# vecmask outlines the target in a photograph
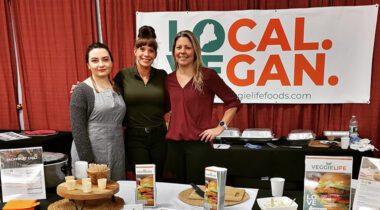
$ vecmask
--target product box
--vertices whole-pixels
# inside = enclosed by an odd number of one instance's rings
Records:
[[[352,157],[336,156],[305,156],[305,169],[304,192],[303,210],[332,210],[334,209],[345,210],[350,210],[351,181],[352,165],[353,160]]]
[[[225,193],[225,189],[227,174],[227,170],[228,169],[219,167],[213,166],[209,167],[206,167],[205,172],[205,185],[204,204],[204,208],[208,210],[222,210],[224,207]]]
[[[156,190],[155,169],[155,165],[153,164],[136,164],[135,170],[136,174],[136,204],[143,204],[144,206],[151,207],[155,207],[156,205]]]

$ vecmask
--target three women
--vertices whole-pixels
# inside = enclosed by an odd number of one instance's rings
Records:
[[[155,163],[157,167],[157,173],[161,179],[167,148],[165,139],[166,129],[163,115],[171,108],[171,119],[166,137],[169,147],[167,162],[167,169],[174,174],[179,182],[201,182],[204,178],[203,172],[207,162],[205,156],[210,150],[211,146],[205,143],[211,141],[225,129],[235,115],[240,105],[238,97],[213,70],[203,67],[201,59],[201,49],[198,41],[191,31],[182,31],[177,34],[174,41],[172,52],[175,59],[175,71],[166,77],[166,72],[155,68],[151,66],[157,54],[157,46],[156,37],[153,27],[144,26],[140,28],[134,51],[136,58],[135,66],[121,71],[116,75],[114,81],[120,87],[121,93],[128,108],[126,116],[127,127],[126,136],[126,153],[129,164],[133,170],[135,164],[148,163]],[[225,102],[225,112],[219,124],[215,125],[212,121],[212,108],[215,94]],[[197,161],[199,166],[199,175],[195,177],[186,177],[185,164],[192,164],[192,161]],[[200,152],[199,160],[186,160],[187,152]]]

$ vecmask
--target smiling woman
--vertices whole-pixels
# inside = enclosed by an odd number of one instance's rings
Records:
[[[226,129],[240,107],[240,101],[237,96],[223,81],[214,70],[202,66],[201,53],[201,49],[199,43],[194,34],[190,31],[185,30],[177,33],[174,39],[172,50],[172,54],[175,60],[175,71],[168,75],[165,82],[167,94],[169,98],[171,110],[171,117],[167,136],[168,142],[168,147],[167,170],[173,174],[177,181],[185,183],[193,182],[199,184],[204,181],[204,169],[207,165],[204,155],[208,154],[212,148],[208,142],[212,142],[215,137],[220,134]],[[212,123],[212,117],[213,101],[216,94],[224,103],[224,114],[218,124]],[[186,167],[187,161],[185,157],[187,153],[205,154],[198,156],[196,160],[190,160],[198,166],[194,173],[195,177],[186,177]]]
[[[166,130],[164,115],[167,111],[165,100],[164,82],[167,74],[166,71],[154,68],[152,65],[156,57],[158,45],[156,41],[156,37],[155,30],[149,26],[142,26],[139,30],[138,36],[134,46],[135,64],[133,67],[123,69],[115,76],[114,80],[121,88],[125,102],[128,108],[125,118],[127,126],[126,133],[126,151],[129,170],[135,171],[135,164],[155,164],[157,169],[157,177],[159,181],[162,176],[162,171],[166,155],[166,144],[165,140]]]
[[[71,98],[70,107],[72,133],[74,138],[71,153],[74,171],[75,162],[79,160],[86,161],[92,163],[107,164],[111,170],[111,180],[120,180],[125,179],[125,156],[122,123],[126,110],[126,106],[120,93],[109,77],[113,64],[112,54],[106,45],[101,43],[94,43],[88,47],[86,55],[86,60],[88,68],[91,72],[91,76],[78,85],[74,90]],[[117,155],[108,155],[110,154],[119,154]]]

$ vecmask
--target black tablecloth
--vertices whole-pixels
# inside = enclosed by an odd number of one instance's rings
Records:
[[[192,173],[204,173],[204,171],[195,171],[195,164],[204,164],[228,168],[227,185],[239,187],[244,187],[264,189],[271,189],[268,178],[275,177],[285,177],[287,184],[287,190],[295,190],[302,191],[303,187],[305,163],[305,155],[337,156],[353,156],[353,169],[352,178],[357,179],[359,171],[362,156],[368,156],[373,157],[373,151],[361,152],[349,149],[345,150],[338,147],[328,148],[316,148],[305,145],[302,149],[282,148],[272,148],[263,144],[261,149],[249,149],[241,145],[232,145],[230,149],[223,150],[217,149],[212,150],[211,154],[207,155],[208,159],[201,163],[192,162],[192,164],[186,166],[187,168],[186,172],[189,176]],[[195,159],[194,156],[199,155],[195,153],[189,153],[186,158]],[[287,146],[290,142],[283,141],[275,144]],[[201,183],[205,180],[191,180],[196,183]]]

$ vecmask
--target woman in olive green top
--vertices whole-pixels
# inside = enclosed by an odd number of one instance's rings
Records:
[[[155,32],[153,28],[149,26],[142,26],[139,31],[138,37],[135,44],[134,51],[136,62],[134,67],[124,69],[115,76],[114,81],[121,87],[123,96],[127,107],[127,111],[125,121],[127,127],[126,132],[126,137],[125,148],[127,159],[130,169],[134,171],[136,164],[143,164],[154,163],[156,167],[158,179],[162,178],[162,171],[166,157],[167,147],[165,137],[167,129],[165,124],[164,115],[167,111],[165,103],[165,91],[164,91],[166,72],[155,68],[151,66],[157,54],[157,45]]]

